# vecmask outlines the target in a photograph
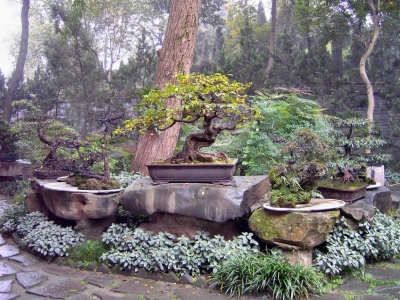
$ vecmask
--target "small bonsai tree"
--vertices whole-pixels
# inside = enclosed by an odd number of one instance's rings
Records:
[[[220,158],[226,161],[226,156],[222,153],[212,153],[202,152],[201,148],[210,146],[214,143],[218,134],[224,130],[232,130],[258,116],[258,110],[247,103],[244,92],[251,84],[243,84],[236,82],[230,82],[226,75],[216,74],[207,76],[202,74],[177,75],[178,84],[167,84],[165,89],[161,90],[154,89],[144,96],[141,103],[137,106],[139,110],[140,116],[133,120],[126,121],[124,129],[117,129],[116,132],[122,133],[126,131],[136,130],[143,131],[150,129],[157,131],[163,131],[178,123],[194,123],[198,121],[202,121],[203,132],[188,134],[182,149],[167,161],[174,163],[189,162],[212,162]],[[182,106],[175,110],[167,109],[166,100],[170,97],[175,97],[182,101]]]
[[[17,146],[17,141],[19,140],[16,132],[13,131],[12,128],[9,123],[5,122],[4,120],[0,120],[0,153],[4,154],[8,153],[12,153],[16,151],[18,147]]]
[[[21,139],[32,140],[32,137],[36,137],[36,139],[46,146],[47,153],[36,168],[42,172],[53,172],[61,169],[64,157],[70,156],[71,154],[67,146],[70,141],[78,138],[77,132],[73,129],[52,118],[37,111],[34,111],[27,115],[19,122],[15,125],[19,128],[19,132]],[[59,155],[59,149],[62,148],[63,155]]]
[[[357,117],[344,118],[331,116],[329,118],[335,129],[335,135],[332,141],[332,146],[338,150],[333,160],[327,163],[327,165],[338,172],[333,175],[341,177],[342,184],[356,181],[355,177],[356,173],[363,180],[373,184],[375,182],[366,176],[366,163],[385,163],[391,160],[391,155],[381,153],[373,154],[365,151],[366,149],[370,150],[385,145],[386,141],[375,136],[377,133],[375,125],[371,120]]]
[[[298,204],[304,204],[309,203],[312,198],[320,195],[317,191],[318,186],[317,181],[323,177],[327,173],[328,169],[324,163],[330,156],[330,146],[322,140],[316,133],[308,129],[301,129],[295,133],[295,137],[285,143],[282,153],[288,157],[285,163],[276,165],[268,174],[270,179],[272,189],[271,193],[270,202],[272,206],[293,208]]]
[[[122,118],[123,113],[117,114],[108,114],[100,118],[100,126],[104,129],[101,135],[93,135],[84,142],[77,140],[70,140],[68,146],[71,148],[75,148],[77,156],[65,161],[63,168],[73,174],[67,179],[67,183],[78,187],[78,189],[98,190],[106,189],[105,190],[120,188],[120,184],[117,181],[110,178],[110,169],[108,159],[107,149],[112,131],[112,127],[116,125],[118,119]],[[96,162],[103,162],[103,171],[101,174],[90,171]]]

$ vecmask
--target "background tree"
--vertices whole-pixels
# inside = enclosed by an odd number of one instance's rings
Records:
[[[29,27],[29,21],[28,17],[30,4],[30,0],[22,0],[21,19],[22,29],[21,34],[20,47],[16,66],[11,79],[3,105],[3,113],[2,118],[6,121],[10,121],[12,113],[12,101],[17,90],[19,85],[23,78],[24,67],[28,51]]]

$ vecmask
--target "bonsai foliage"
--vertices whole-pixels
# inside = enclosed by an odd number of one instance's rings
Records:
[[[282,150],[282,154],[291,156],[285,163],[279,164],[272,169],[268,174],[271,182],[272,191],[271,192],[271,205],[282,207],[294,207],[298,204],[305,204],[310,202],[311,198],[317,196],[317,180],[321,179],[326,174],[328,169],[323,162],[329,159],[330,149],[328,145],[315,133],[308,129],[301,129],[295,133],[295,137],[286,143]]]
[[[178,123],[194,123],[202,120],[203,132],[188,134],[181,151],[176,154],[169,160],[174,163],[199,161],[204,162],[211,162],[219,158],[227,159],[223,153],[209,153],[201,152],[200,149],[212,145],[221,131],[226,130],[234,130],[240,125],[249,121],[258,115],[258,110],[247,103],[243,92],[252,84],[243,84],[236,82],[230,82],[226,75],[216,74],[207,76],[202,74],[177,75],[178,84],[167,84],[164,90],[151,90],[148,94],[143,96],[142,102],[138,106],[140,116],[133,120],[125,121],[125,129],[118,129],[117,132],[121,133],[125,131],[138,130],[142,132],[148,129],[153,129],[154,133],[165,130]],[[174,97],[183,103],[178,109],[167,109],[166,102],[170,97]]]
[[[338,156],[333,160],[327,164],[330,167],[337,168],[340,174],[343,178],[343,183],[350,181],[354,182],[355,180],[352,173],[359,171],[365,174],[365,163],[385,163],[391,160],[391,156],[386,154],[378,154],[366,153],[366,149],[371,149],[383,146],[387,142],[384,140],[376,137],[377,131],[373,121],[367,119],[354,117],[345,119],[333,116],[329,118],[336,130],[336,134],[333,140],[333,147],[340,150]]]
[[[47,151],[47,154],[41,162],[40,169],[45,170],[58,170],[62,164],[62,156],[69,156],[68,149],[68,145],[71,140],[75,140],[79,137],[75,130],[48,116],[35,111],[24,117],[22,121],[18,122],[15,126],[19,129],[19,134],[21,139],[32,140],[32,137],[36,137],[37,140],[44,144]],[[59,156],[58,149],[63,148],[64,155]]]
[[[8,123],[3,120],[0,120],[0,153],[12,153],[16,151],[17,147],[16,143],[18,140],[17,133],[13,131],[11,127]]]

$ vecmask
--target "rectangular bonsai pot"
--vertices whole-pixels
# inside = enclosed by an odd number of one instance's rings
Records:
[[[150,177],[152,178],[154,184],[175,183],[173,182],[188,183],[209,183],[227,185],[231,185],[231,181],[236,168],[237,158],[232,163],[220,164],[209,163],[189,164],[151,164],[147,165]]]
[[[366,189],[369,184],[364,184],[364,185],[354,189],[349,190],[347,189],[342,189],[330,187],[320,186],[318,186],[318,189],[321,193],[324,198],[329,199],[333,199],[342,200],[347,203],[350,203],[358,199],[365,197],[366,193]]]

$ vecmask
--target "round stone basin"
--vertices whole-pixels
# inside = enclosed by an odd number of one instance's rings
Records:
[[[46,206],[52,213],[61,218],[79,221],[91,219],[99,219],[106,218],[113,215],[118,207],[122,189],[108,190],[80,190],[64,182],[49,182],[37,180],[37,188]]]
[[[76,187],[70,185],[65,182],[52,182],[50,183],[46,183],[42,185],[45,189],[57,191],[75,192],[82,193],[105,194],[119,192],[123,190],[123,188],[110,190],[81,190]]]

